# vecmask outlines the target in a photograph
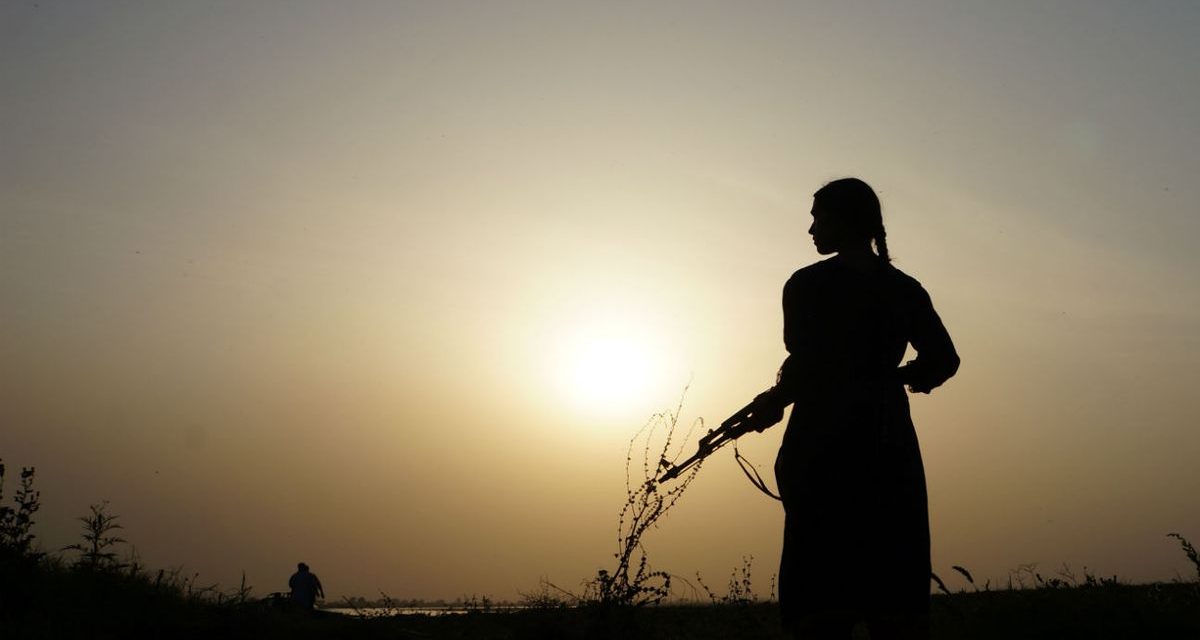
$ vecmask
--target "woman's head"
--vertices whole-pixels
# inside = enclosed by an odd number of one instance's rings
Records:
[[[856,178],[843,178],[826,184],[814,194],[812,213],[814,220],[808,232],[813,236],[818,252],[824,255],[863,245],[869,247],[872,240],[879,255],[885,262],[890,261],[886,243],[886,233],[883,226],[880,203],[873,189],[865,182]]]

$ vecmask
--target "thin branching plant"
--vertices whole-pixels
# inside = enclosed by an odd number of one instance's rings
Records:
[[[704,582],[700,573],[696,572],[696,579],[713,605],[748,605],[759,601],[759,597],[754,593],[752,585],[752,570],[753,556],[747,556],[742,558],[742,565],[740,569],[736,568],[732,570],[728,583],[727,594],[719,595]],[[772,577],[770,601],[774,599],[774,577]]]
[[[1200,554],[1188,539],[1176,532],[1167,533],[1167,536],[1178,540],[1184,553],[1188,559],[1193,565],[1197,572],[1197,580],[1200,581]]]
[[[626,478],[626,500],[618,514],[616,566],[612,571],[600,569],[595,577],[585,582],[584,594],[578,601],[606,606],[641,606],[659,603],[671,594],[671,573],[650,568],[643,542],[644,535],[660,521],[679,500],[699,471],[700,465],[666,483],[658,481],[661,472],[675,464],[681,457],[683,446],[697,428],[703,429],[703,419],[694,420],[681,441],[676,439],[686,388],[675,410],[654,414],[630,441],[625,462]]]

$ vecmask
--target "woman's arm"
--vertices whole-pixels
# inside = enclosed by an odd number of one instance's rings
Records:
[[[909,340],[917,352],[917,357],[898,369],[899,379],[914,392],[928,393],[942,384],[956,373],[961,362],[951,339],[940,318],[934,309],[928,293],[919,286],[914,308],[913,322],[910,331]]]
[[[803,330],[801,326],[805,320],[797,306],[801,286],[796,274],[784,286],[783,295],[784,343],[789,354],[778,371],[775,385],[760,394],[748,405],[729,419],[760,432],[781,421],[786,407],[795,401],[795,389],[802,384],[806,374],[801,368],[804,360],[803,347],[800,343]]]
[[[799,272],[791,277],[784,286],[782,298],[783,316],[783,336],[785,347],[789,355],[784,360],[777,374],[776,385],[762,395],[768,396],[771,401],[778,405],[780,410],[796,401],[796,390],[806,387],[810,374],[808,368],[813,358],[812,345],[807,344],[812,334],[812,321],[804,307],[803,301],[805,297],[805,280]]]

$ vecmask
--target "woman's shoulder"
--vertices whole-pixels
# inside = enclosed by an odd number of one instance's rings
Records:
[[[805,292],[863,282],[861,274],[853,273],[834,259],[830,258],[806,266],[794,272],[784,286],[785,293],[799,294]],[[887,288],[905,297],[918,298],[927,298],[928,295],[919,281],[895,266],[882,264],[876,276]]]
[[[783,294],[785,301],[800,298],[808,298],[819,293],[831,281],[834,268],[833,264],[827,259],[806,266],[795,271],[786,282],[783,288]]]
[[[788,280],[788,284],[795,284],[799,285],[831,279],[861,275],[861,272],[853,272],[850,268],[839,262],[836,256],[806,266],[794,272]],[[877,274],[889,283],[897,286],[920,289],[920,283],[914,278],[893,265],[881,263]]]
[[[926,305],[930,304],[930,297],[920,282],[915,278],[895,267],[889,267],[887,276],[889,287],[903,298],[911,301],[915,304],[921,304]]]
[[[922,286],[918,280],[895,266],[889,265],[885,270],[885,274],[891,282],[899,286],[915,289],[921,289]]]
[[[832,274],[836,271],[836,264],[833,260],[833,257],[810,264],[795,271],[787,281],[788,285],[800,285],[829,277]]]

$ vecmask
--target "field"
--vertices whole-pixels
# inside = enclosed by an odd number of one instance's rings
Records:
[[[274,608],[255,601],[220,604],[170,597],[138,585],[124,584],[109,575],[86,585],[91,593],[55,594],[48,601],[26,602],[22,612],[7,611],[2,621],[5,638],[207,638],[386,639],[409,638],[615,639],[732,638],[761,639],[783,638],[775,603],[601,608],[597,607],[546,607],[504,612],[479,609],[458,615],[418,615],[366,618]],[[933,639],[1200,638],[1200,585],[1193,583],[1059,587],[936,595],[933,601]]]
[[[776,603],[761,599],[750,588],[750,559],[730,580],[727,593],[719,593],[700,583],[709,602],[680,604],[671,598],[671,574],[650,570],[637,544],[642,533],[677,500],[693,471],[677,489],[656,492],[651,485],[631,483],[630,500],[621,513],[621,544],[615,569],[599,571],[581,594],[567,594],[546,583],[513,608],[499,607],[484,597],[460,602],[461,613],[449,615],[379,615],[378,610],[361,610],[362,616],[296,609],[283,597],[257,598],[246,583],[227,590],[197,585],[197,577],[183,571],[148,570],[134,557],[119,557],[121,525],[103,502],[81,517],[82,541],[54,554],[41,551],[31,530],[39,503],[32,469],[24,469],[9,506],[0,504],[0,640],[143,638],[367,639],[428,638],[565,639],[784,638]],[[1200,638],[1200,556],[1186,538],[1170,533],[1197,571],[1197,580],[1135,585],[1121,583],[1116,577],[1076,576],[1067,569],[1045,578],[1032,567],[1019,568],[1005,589],[976,585],[967,569],[955,566],[957,591],[950,590],[941,578],[933,577],[939,591],[932,598],[932,635],[933,639]],[[0,491],[5,468],[0,462]],[[356,604],[329,602],[332,607]]]

